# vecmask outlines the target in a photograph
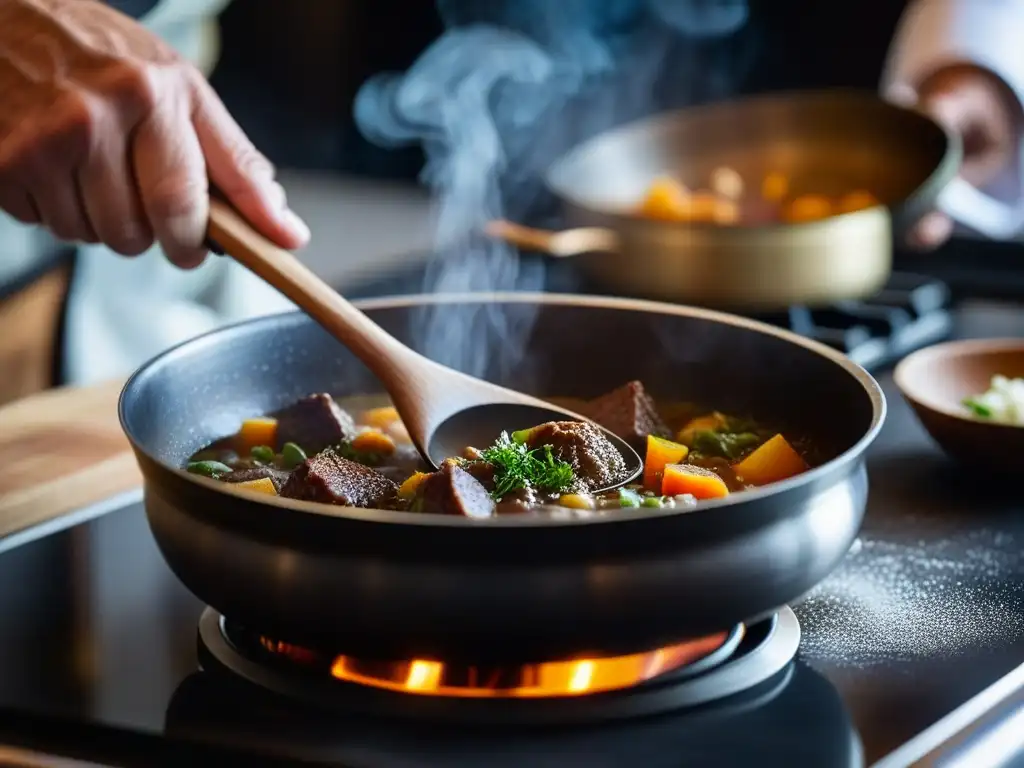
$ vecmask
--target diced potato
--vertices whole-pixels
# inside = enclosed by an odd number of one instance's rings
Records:
[[[682,462],[688,454],[687,446],[648,434],[646,442],[646,453],[644,465],[644,487],[657,493],[661,488],[663,471],[667,465]]]
[[[399,488],[398,492],[398,496],[403,499],[410,499],[415,495],[421,483],[428,477],[428,473],[416,472],[405,480]]]
[[[366,411],[357,419],[357,423],[362,424],[385,431],[395,422],[399,421],[399,415],[394,407],[389,406],[370,409]]]
[[[781,434],[776,434],[739,462],[733,466],[736,475],[748,484],[759,486],[781,481],[808,471],[809,465]]]
[[[740,199],[744,191],[744,183],[742,178],[738,172],[731,168],[727,167],[721,167],[714,170],[711,175],[711,187],[714,192],[721,196],[733,201]]]
[[[274,496],[278,495],[274,484],[270,478],[261,478],[243,482],[235,483],[233,487],[241,488],[256,492]]]
[[[638,213],[642,216],[664,220],[685,220],[689,218],[691,198],[689,192],[684,185],[669,177],[659,177],[650,186],[645,197],[638,208]]]
[[[351,444],[353,449],[361,453],[376,454],[382,456],[389,456],[394,453],[396,446],[394,440],[388,435],[374,429],[362,432],[353,439]]]
[[[559,504],[564,507],[573,509],[590,510],[595,509],[595,503],[593,499],[588,496],[580,494],[565,494],[559,497]]]

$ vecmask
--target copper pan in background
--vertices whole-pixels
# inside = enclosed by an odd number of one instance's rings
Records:
[[[962,144],[926,115],[889,104],[870,92],[834,90],[771,94],[666,113],[618,128],[583,143],[558,160],[546,175],[546,183],[563,204],[572,229],[558,233],[531,229],[509,222],[491,222],[488,233],[524,248],[576,259],[585,274],[610,293],[723,308],[772,310],[800,304],[813,306],[869,296],[881,288],[891,273],[893,242],[928,211],[937,207],[989,237],[1006,237],[1018,227],[1022,216],[974,189],[956,175],[962,158]],[[723,167],[733,169],[749,184],[776,172],[788,178],[791,195],[819,194],[840,196],[855,189],[870,190],[884,205],[803,224],[723,225],[641,219],[632,212],[657,176],[674,175],[692,188],[705,187],[712,172]]]

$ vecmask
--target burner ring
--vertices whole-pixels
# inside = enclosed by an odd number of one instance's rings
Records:
[[[750,689],[773,678],[786,669],[796,653],[800,638],[800,626],[792,610],[784,606],[774,617],[748,627],[744,635],[731,647],[732,655],[723,659],[717,651],[695,662],[693,670],[685,666],[631,688],[582,695],[545,698],[473,698],[415,695],[324,677],[296,674],[252,659],[230,641],[224,631],[224,618],[207,607],[199,622],[198,650],[202,669],[225,673],[280,695],[319,707],[342,712],[483,724],[561,724],[637,717],[710,703]]]

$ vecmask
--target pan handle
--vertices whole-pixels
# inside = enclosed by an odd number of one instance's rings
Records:
[[[938,209],[954,220],[975,230],[986,237],[995,240],[1007,240],[1019,235],[1024,229],[1024,202],[1010,206],[982,192],[961,177],[955,177],[940,193],[937,200]]]
[[[616,252],[618,248],[618,237],[613,230],[597,227],[577,228],[560,231],[554,231],[532,228],[504,220],[493,220],[485,226],[484,231],[489,237],[506,242],[524,250],[542,252],[557,257],[571,257],[594,252]]]

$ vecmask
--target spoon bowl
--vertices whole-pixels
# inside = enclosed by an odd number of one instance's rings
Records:
[[[589,421],[585,417],[543,401],[454,370],[427,358],[400,342],[361,312],[292,255],[264,238],[236,211],[220,199],[211,199],[208,228],[208,240],[282,293],[355,354],[373,372],[390,397],[415,446],[425,460],[435,468],[447,457],[460,456],[467,447],[487,448],[504,432],[530,428],[550,421]],[[622,456],[627,470],[619,483],[592,491],[606,491],[630,482],[642,472],[643,463],[637,453],[618,436],[600,428]]]
[[[427,458],[435,466],[448,457],[461,455],[467,446],[480,448],[491,445],[502,433],[528,429],[543,423],[553,421],[579,421],[584,419],[579,415],[550,406],[538,406],[516,402],[495,402],[461,409],[440,423],[433,432],[427,445]],[[630,482],[639,476],[643,470],[643,462],[635,451],[621,438],[608,430],[599,427],[626,462],[626,472],[623,479],[609,486],[590,489],[595,493],[610,490]]]

